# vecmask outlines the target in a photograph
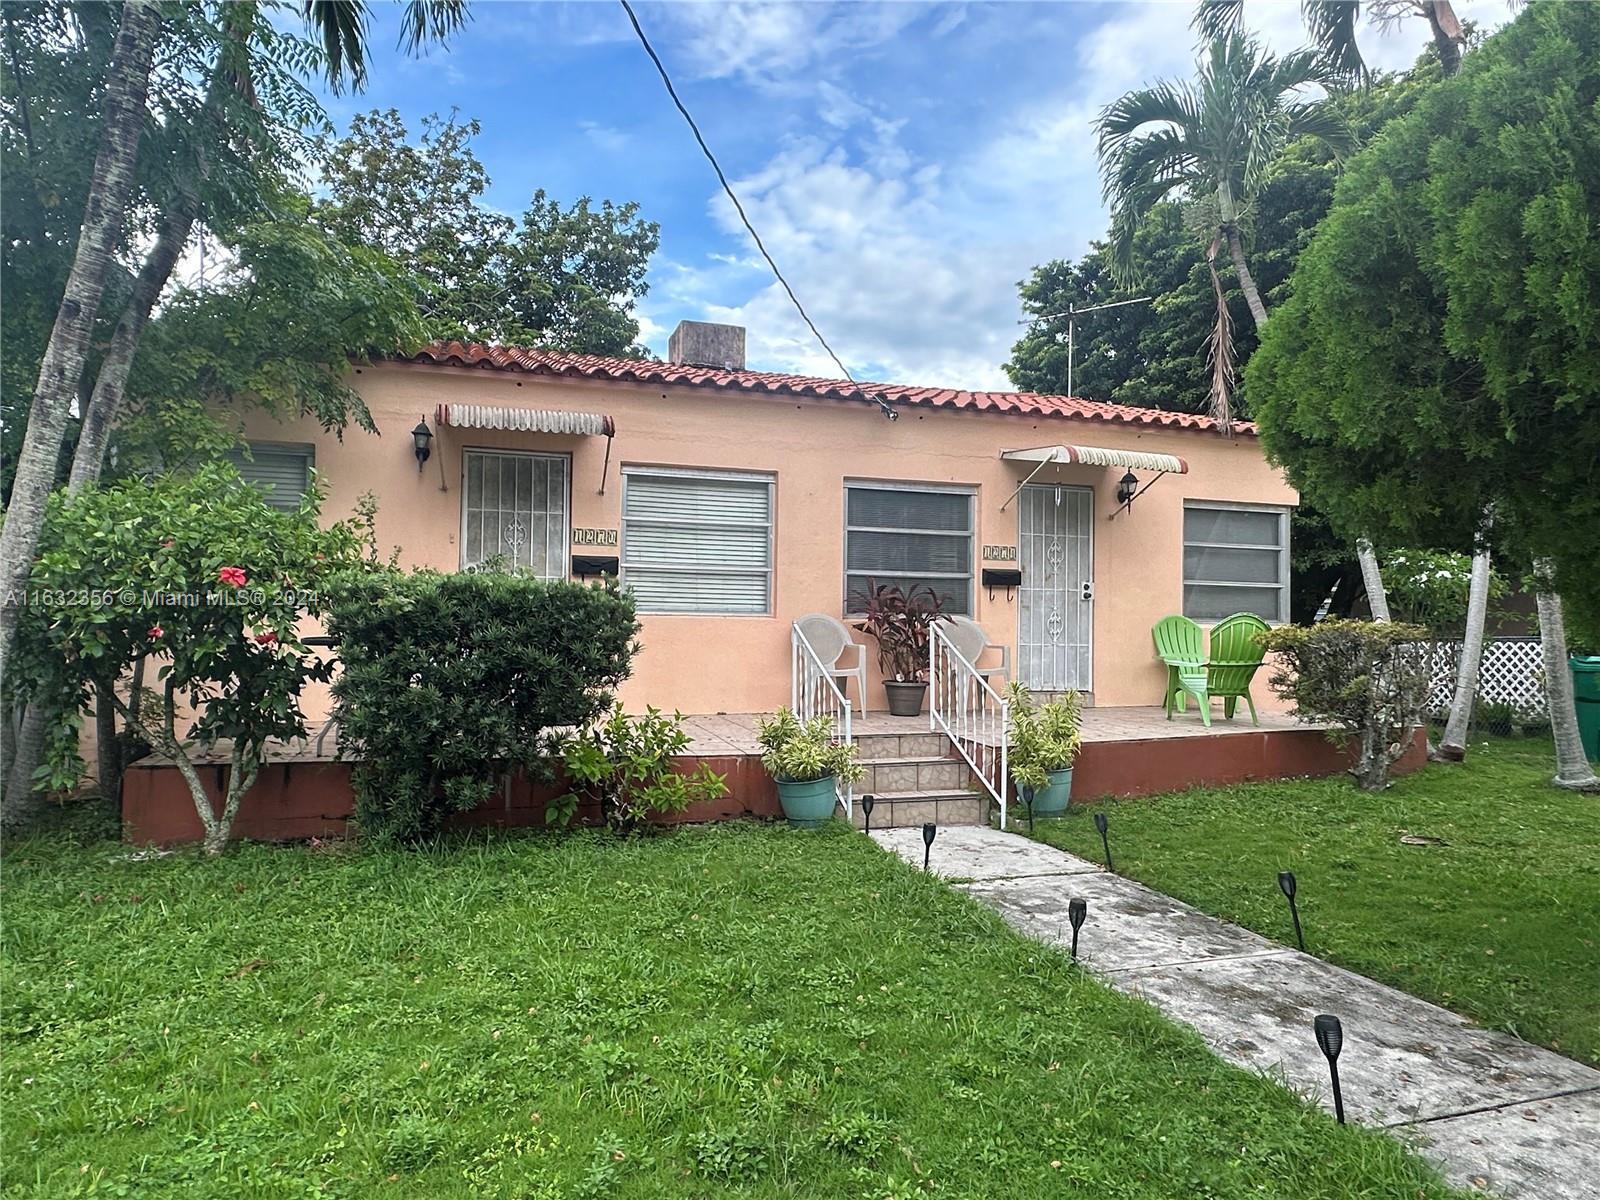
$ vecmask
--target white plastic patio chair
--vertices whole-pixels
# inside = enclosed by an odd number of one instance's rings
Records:
[[[795,623],[828,674],[840,684],[841,691],[848,695],[848,686],[844,681],[851,677],[855,678],[860,699],[860,713],[866,715],[868,708],[866,697],[866,648],[853,640],[847,627],[835,618],[819,612],[800,617]],[[854,666],[840,666],[841,661],[849,649],[855,651]]]
[[[940,619],[945,623],[944,632],[953,646],[973,667],[977,675],[994,686],[992,677],[999,676],[1003,685],[1010,677],[1010,647],[992,643],[983,628],[969,617],[954,615],[947,615]],[[979,661],[985,652],[992,649],[999,651],[1001,656],[1000,665],[984,667]]]

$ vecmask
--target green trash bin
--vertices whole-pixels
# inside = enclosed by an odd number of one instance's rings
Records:
[[[1576,712],[1581,738],[1587,756],[1591,762],[1600,762],[1600,656],[1574,657],[1568,659],[1573,680]]]

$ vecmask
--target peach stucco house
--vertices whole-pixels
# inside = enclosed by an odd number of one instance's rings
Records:
[[[686,714],[683,770],[705,765],[727,780],[728,795],[679,816],[693,820],[779,812],[775,786],[762,768],[754,735],[756,717],[796,700],[803,714],[835,715],[835,735],[857,744],[879,825],[985,823],[1014,796],[1008,769],[1008,702],[945,644],[924,717],[888,717],[872,646],[864,699],[853,680],[841,696],[792,626],[809,613],[848,620],[867,581],[928,584],[1009,656],[1012,677],[1043,693],[1077,688],[1088,698],[1084,749],[1074,764],[1073,797],[1147,794],[1200,784],[1340,772],[1349,758],[1318,729],[1285,717],[1258,686],[1261,724],[1164,717],[1164,670],[1152,652],[1151,625],[1178,611],[1206,624],[1243,609],[1277,622],[1289,616],[1289,517],[1297,499],[1246,424],[1225,435],[1206,418],[1053,396],[858,383],[745,370],[743,329],[686,322],[672,335],[668,363],[450,343],[355,368],[352,378],[380,432],[326,435],[311,421],[281,424],[259,411],[245,418],[252,456],[242,467],[278,503],[294,503],[315,468],[327,489],[326,515],[349,515],[365,492],[377,496],[380,551],[398,545],[402,564],[459,571],[498,556],[551,579],[617,577],[636,597],[643,646],[621,698],[634,711],[647,703]],[[325,694],[305,697],[314,736],[275,749],[234,826],[239,836],[289,839],[338,833],[352,808],[351,776]],[[132,841],[182,841],[200,835],[187,787],[172,766],[155,755],[134,764],[122,791],[125,831]],[[554,784],[517,776],[463,824],[540,824]],[[867,810],[840,787],[843,815],[862,824]]]
[[[349,514],[362,492],[377,495],[380,546],[399,545],[402,564],[464,570],[496,554],[553,579],[615,571],[637,597],[644,645],[622,699],[692,713],[769,711],[790,700],[790,623],[807,613],[849,617],[866,580],[927,583],[1010,651],[1015,675],[1036,690],[1081,689],[1095,706],[1159,705],[1165,673],[1152,654],[1150,628],[1159,617],[1182,611],[1203,623],[1242,609],[1281,621],[1289,615],[1289,514],[1297,499],[1247,424],[1225,437],[1208,418],[1053,396],[857,383],[744,370],[742,329],[685,322],[673,336],[669,363],[453,343],[428,347],[409,359],[361,365],[353,377],[381,436],[350,429],[340,441],[309,421],[281,424],[256,413],[245,426],[255,460],[244,469],[289,500],[313,466],[327,485],[327,514]],[[1118,504],[1118,486],[1131,474],[1139,491],[1131,507]],[[873,660],[867,706],[881,710],[884,700]],[[426,462],[413,449],[419,422],[430,435]]]

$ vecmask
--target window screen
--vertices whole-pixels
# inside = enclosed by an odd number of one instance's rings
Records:
[[[625,468],[622,526],[622,583],[633,592],[639,611],[653,613],[713,613],[764,614],[771,610],[773,482],[770,476]]]
[[[1195,620],[1217,620],[1237,612],[1251,612],[1270,621],[1288,620],[1288,512],[1278,509],[1249,509],[1189,503],[1185,505],[1183,614]]]
[[[929,587],[940,596],[944,612],[969,615],[972,607],[974,508],[972,492],[871,485],[846,485],[846,612],[862,612],[871,586],[894,585],[909,593],[912,587]]]

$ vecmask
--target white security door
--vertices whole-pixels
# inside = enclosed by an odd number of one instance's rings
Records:
[[[1032,690],[1090,690],[1092,683],[1093,494],[1089,489],[1046,485],[1024,486],[1019,499],[1019,563],[1021,570],[1018,659],[1020,680]]]

